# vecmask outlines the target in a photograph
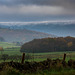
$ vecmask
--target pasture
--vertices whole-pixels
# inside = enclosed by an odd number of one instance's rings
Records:
[[[72,59],[75,60],[75,51],[67,51],[69,52],[54,52],[40,53],[26,53],[27,60],[25,57],[25,61],[27,62],[31,62],[31,61],[35,63],[35,62],[39,62],[38,63],[43,61],[46,60],[48,59],[46,58],[52,59],[50,60],[55,60],[59,58],[61,61],[63,59],[64,53],[66,53],[67,57],[66,55],[66,61],[68,64],[68,60]],[[61,70],[55,69],[48,70],[50,69],[46,70],[39,71],[41,70],[39,70],[34,73],[30,73],[30,72],[25,74],[16,69],[9,66],[7,66],[8,68],[8,70],[5,66],[6,70],[5,68],[4,71],[0,72],[0,75],[5,75],[5,74],[9,75],[13,74],[14,75],[75,75],[75,69],[69,68],[64,68],[60,67]],[[0,53],[0,58],[1,56],[1,55],[6,54],[9,56],[8,59],[5,60],[6,63],[7,61],[7,63],[13,60],[15,62],[20,64],[21,62],[22,54],[24,54],[20,52],[20,48],[22,47],[15,45],[17,44],[10,43],[6,43],[2,42],[2,44],[0,41],[0,47],[3,47],[4,50],[1,52]],[[4,62],[4,60],[0,59],[0,63]]]
[[[18,47],[20,47],[15,44],[17,43],[12,43],[4,42],[0,42],[0,47],[3,47],[4,49],[7,48]]]
[[[55,59],[60,58],[58,59],[63,59],[63,57],[64,53],[66,53],[67,57],[66,56],[66,61],[68,61],[70,59],[75,59],[75,51],[68,51],[68,52],[54,52],[40,53],[26,53],[26,55],[30,55],[28,56],[32,57],[32,59],[28,59],[28,61],[42,61],[47,59],[47,58],[51,59]],[[22,56],[22,53],[20,51],[20,46],[17,46],[16,44],[4,42],[0,42],[0,47],[3,47],[4,51],[2,52],[1,51],[0,54],[1,56],[1,53],[4,54],[8,54],[10,56],[14,55],[15,57],[15,55],[18,56],[16,55]]]
[[[70,59],[75,59],[75,52],[73,51],[69,52],[54,52],[42,53],[26,53],[26,55],[30,55],[29,56],[33,58],[31,60],[29,57],[28,61],[42,61],[47,59],[47,58],[51,59],[55,59],[60,58],[58,59],[63,59],[64,53],[66,53],[67,57],[66,55],[66,61],[68,61]],[[22,53],[20,51],[20,47],[15,48],[13,50],[13,48],[6,50],[8,49],[4,49],[3,54],[8,54],[10,56],[15,55],[13,56],[17,55],[15,56],[19,55],[17,56],[22,56]],[[1,54],[0,53],[0,55],[1,55]]]

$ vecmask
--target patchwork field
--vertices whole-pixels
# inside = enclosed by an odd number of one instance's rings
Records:
[[[27,59],[28,61],[43,61],[43,60],[46,60],[48,57],[49,59],[57,59],[57,58],[63,59],[63,55],[64,55],[64,53],[66,53],[67,56],[66,56],[66,61],[68,61],[69,59],[75,59],[75,51],[69,51],[69,52],[26,53],[26,55],[28,55],[29,56],[29,58]],[[0,56],[1,56],[1,54],[6,54],[10,56],[19,56],[22,57],[22,53],[20,52],[20,46],[18,46],[16,44],[13,44],[14,43],[0,42],[0,47],[3,47],[4,50],[5,50],[0,52]],[[19,60],[22,60],[18,58]],[[32,57],[30,58],[30,57]]]
[[[20,52],[20,46],[18,46],[15,44],[10,43],[0,42],[0,47],[3,47],[3,51],[0,51],[0,64],[2,65],[4,61],[5,63],[3,64],[9,64],[4,66],[5,69],[2,68],[3,71],[0,72],[0,75],[5,75],[5,74],[9,75],[13,74],[14,75],[75,75],[75,69],[67,67],[68,68],[64,68],[61,66],[59,65],[56,67],[60,66],[57,70],[57,67],[56,69],[52,68],[54,69],[50,69],[40,70],[42,71],[38,70],[34,73],[35,72],[30,72],[30,68],[29,71],[29,72],[25,74],[24,74],[23,70],[21,73],[20,68],[21,68],[22,64],[21,66],[22,54],[24,54]],[[34,66],[36,62],[36,64],[41,62],[42,63],[45,61],[43,60],[47,61],[47,57],[48,58],[52,60],[57,60],[59,58],[61,61],[63,59],[64,53],[66,53],[67,57],[66,55],[66,62],[67,64],[70,59],[71,59],[75,60],[75,51],[71,51],[67,52],[53,52],[41,53],[24,53],[26,54],[25,58],[25,62],[32,62],[30,64],[33,62],[32,66],[33,64]],[[9,61],[13,61],[14,67],[11,67],[10,64],[11,62]],[[44,65],[42,66],[41,64],[41,67],[46,66]],[[33,66],[34,70],[35,69],[36,65],[35,67]],[[19,66],[21,67],[19,68],[17,68]],[[27,63],[25,66],[28,65]],[[19,65],[17,66],[18,63]],[[16,68],[15,67],[16,65]]]
[[[15,43],[11,43],[5,42],[0,42],[0,47],[3,47],[4,49],[7,48],[18,47]]]

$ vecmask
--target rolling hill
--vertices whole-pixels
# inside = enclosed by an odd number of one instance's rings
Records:
[[[14,23],[9,22],[11,23],[6,22],[8,23],[0,23],[0,36],[4,38],[6,42],[24,42],[22,43],[28,42],[34,39],[42,38],[51,37],[57,37],[55,36],[63,37],[70,36],[75,37],[75,21],[63,21],[65,22],[61,21],[63,22],[38,22],[40,23],[36,22],[32,22],[18,23],[12,22]]]
[[[22,27],[30,30],[32,30],[42,32],[55,35],[61,37],[59,36],[63,37],[70,36],[75,37],[75,32],[74,34],[75,30],[75,23],[47,23],[49,24],[44,23],[43,24],[29,25],[25,25]]]
[[[26,29],[34,31],[41,32],[49,34],[51,34],[61,37],[59,36],[67,37],[65,36],[70,36],[75,37],[75,32],[74,34],[75,30],[75,21],[57,21],[51,22],[53,21],[49,21],[45,22],[32,22],[18,23],[13,22],[15,23],[0,23],[0,28],[5,28],[12,29],[16,30],[14,29],[22,29],[20,30],[25,29]]]
[[[34,39],[39,38],[52,37],[54,36],[52,35],[40,32],[33,31],[25,29],[14,29],[4,28],[0,28],[0,36],[4,38],[6,42],[24,42],[22,43],[28,42]]]

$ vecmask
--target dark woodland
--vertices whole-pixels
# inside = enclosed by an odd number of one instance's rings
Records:
[[[65,37],[51,38],[47,38],[39,39],[35,39],[27,43],[26,43],[23,45],[22,46],[20,51],[23,52],[32,52],[36,53],[47,52],[56,52],[60,51],[58,52],[65,51],[75,51],[75,38],[73,37],[67,36],[69,37]]]

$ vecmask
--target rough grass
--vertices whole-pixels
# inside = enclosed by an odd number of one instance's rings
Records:
[[[75,69],[64,69],[60,71],[56,70],[50,70],[52,71],[49,70],[39,71],[35,73],[29,73],[23,74],[25,73],[20,72],[17,70],[10,67],[8,67],[8,69],[1,72],[0,71],[0,75],[75,75]]]
[[[47,53],[33,53],[35,54],[31,53],[25,53],[28,54],[33,57],[34,57],[34,59],[30,59],[27,61],[42,61],[47,59],[48,58],[53,59],[57,59],[58,58],[63,59],[64,54],[65,52],[51,52]],[[22,56],[22,53],[20,51],[20,47],[18,48],[12,49],[7,51],[7,50],[6,48],[3,52],[3,54],[8,54],[9,56],[14,55],[18,55]],[[75,61],[75,52],[66,52],[66,55],[67,53],[66,61],[68,61],[70,59],[74,59]],[[1,56],[1,52],[0,54]]]
[[[38,71],[40,72],[29,74],[31,73],[27,74],[24,75],[75,75],[75,70],[73,69],[67,70],[69,69],[65,69],[65,70],[58,71],[56,70],[48,71],[50,70]]]

